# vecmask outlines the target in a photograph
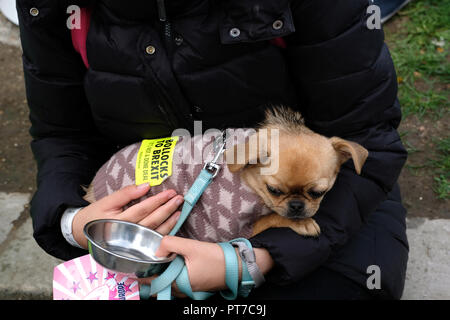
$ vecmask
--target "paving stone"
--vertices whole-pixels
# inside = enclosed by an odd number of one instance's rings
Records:
[[[32,232],[31,217],[20,227],[13,231],[14,238],[8,242],[8,246],[1,251],[0,256],[0,299],[52,299],[52,288],[53,268],[63,261],[61,261],[45,253],[37,244],[32,236]]]
[[[19,28],[15,25],[9,21],[0,13],[0,42],[13,46],[18,47],[20,46],[20,41]]]
[[[404,293],[402,299],[424,299],[428,300],[441,299],[450,299],[450,220],[441,219],[431,220],[420,218],[408,219],[408,228],[407,232],[410,249],[409,260]]]

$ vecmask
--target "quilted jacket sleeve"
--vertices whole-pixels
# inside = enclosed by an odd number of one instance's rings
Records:
[[[61,214],[67,206],[84,206],[88,204],[81,198],[82,192],[81,185],[87,185],[97,169],[106,159],[110,147],[95,132],[83,87],[83,78],[85,69],[80,58],[73,49],[69,31],[65,22],[66,17],[64,1],[49,1],[40,3],[38,16],[32,16],[29,11],[34,5],[34,1],[20,0],[17,3],[23,52],[23,66],[27,96],[30,112],[32,142],[31,147],[38,165],[38,187],[31,203],[31,211],[35,240],[47,253],[62,259],[69,259],[86,253],[68,244],[64,239],[61,232],[59,222]]]
[[[369,30],[366,26],[368,0],[305,0],[292,2],[291,7],[295,24],[296,32],[285,39],[287,44],[286,56],[303,114],[309,127],[327,136],[339,136],[359,143],[369,150],[369,156],[360,176],[355,173],[351,160],[344,165],[333,188],[325,197],[315,218],[323,231],[318,239],[300,237],[289,229],[270,229],[250,239],[255,247],[267,247],[276,264],[275,268],[267,278],[280,284],[298,280],[325,262],[336,247],[343,245],[362,225],[370,213],[374,211],[387,196],[397,179],[406,159],[406,153],[396,130],[401,118],[400,106],[396,97],[397,93],[396,73],[388,50],[385,44],[383,30]]]

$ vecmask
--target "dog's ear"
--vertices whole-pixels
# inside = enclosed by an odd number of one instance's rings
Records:
[[[228,168],[231,172],[236,172],[242,169],[246,166],[263,162],[268,160],[269,154],[269,146],[267,136],[267,134],[260,134],[260,130],[257,133],[249,137],[246,143],[236,144],[231,148],[225,151],[225,157]]]
[[[336,150],[341,165],[349,159],[352,158],[357,173],[360,174],[363,166],[368,156],[368,151],[363,147],[357,143],[350,141],[337,137],[331,137],[330,140],[334,149]]]

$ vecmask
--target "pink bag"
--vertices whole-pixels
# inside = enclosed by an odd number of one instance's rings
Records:
[[[59,265],[54,268],[53,283],[53,300],[139,300],[139,285],[137,279],[125,274],[109,270],[96,263],[90,254],[68,261]]]

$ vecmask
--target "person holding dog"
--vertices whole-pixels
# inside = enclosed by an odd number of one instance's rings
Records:
[[[272,104],[286,105],[302,113],[308,127],[327,137],[337,136],[358,143],[370,152],[360,175],[356,174],[351,161],[344,164],[333,187],[324,198],[315,217],[321,229],[321,236],[309,239],[282,228],[270,228],[249,239],[253,247],[259,269],[267,281],[250,293],[250,298],[275,299],[400,299],[403,290],[408,252],[405,222],[406,211],[402,205],[397,179],[406,159],[406,152],[397,133],[401,113],[398,101],[395,70],[380,29],[369,30],[365,25],[367,1],[302,0],[200,1],[169,0],[161,1],[60,1],[18,0],[24,71],[33,140],[31,146],[38,165],[38,188],[31,205],[35,240],[46,252],[63,260],[86,254],[82,228],[89,221],[101,218],[117,218],[145,225],[165,234],[176,224],[183,196],[168,190],[123,210],[124,205],[148,192],[148,186],[129,186],[92,204],[84,201],[82,185],[88,185],[101,165],[122,147],[141,140],[169,136],[177,127],[193,131],[194,120],[202,121],[203,128],[253,127],[263,119],[265,106]],[[202,291],[219,290],[225,287],[223,254],[215,243],[166,236],[162,243],[159,254],[175,252],[185,257],[192,289]],[[83,42],[76,42],[66,23],[70,4],[88,9],[88,31]],[[381,285],[378,289],[366,286],[373,265],[381,269]],[[61,230],[61,217],[69,217],[73,230]]]

